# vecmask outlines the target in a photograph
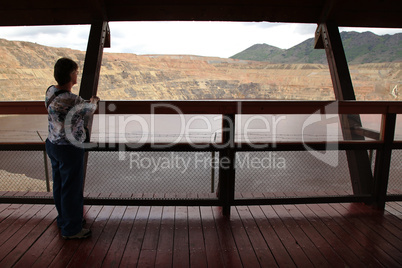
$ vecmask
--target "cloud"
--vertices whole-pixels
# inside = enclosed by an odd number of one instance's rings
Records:
[[[280,23],[262,22],[244,22],[245,27],[246,26],[259,27],[257,28],[267,29],[272,28],[279,27],[285,24],[286,23]]]
[[[142,22],[120,23],[116,22],[110,24],[112,40],[112,48],[108,51],[119,52],[130,52],[138,54],[188,54],[208,56],[229,57],[257,43],[265,43],[282,48],[289,48],[306,39],[314,36],[315,26],[306,25],[310,29],[312,29],[309,35],[304,34],[295,34],[295,25],[275,23],[259,22],[246,23],[242,22]]]
[[[34,38],[40,35],[49,35],[62,34],[66,34],[70,31],[68,28],[61,26],[48,26],[34,27],[21,26],[19,27],[3,27],[1,28],[2,32],[7,34],[9,37],[14,38]]]
[[[232,39],[230,35],[231,30],[230,25],[224,24],[217,24],[209,22],[140,22],[138,23],[132,23],[121,25],[121,23],[110,23],[112,42],[112,46],[111,51],[129,51],[138,54],[188,54],[212,56],[218,56],[224,45]]]
[[[31,26],[9,27],[0,27],[0,38],[4,38],[9,40],[20,41],[27,41],[49,46],[58,47],[63,47],[81,50],[86,50],[89,35],[90,25],[76,25],[72,26]]]
[[[295,34],[304,35],[308,35],[310,36],[315,33],[317,26],[317,24],[295,24],[294,32]]]

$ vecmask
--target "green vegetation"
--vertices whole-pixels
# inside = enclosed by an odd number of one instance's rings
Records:
[[[342,32],[341,37],[345,51],[346,57],[350,64],[389,62],[402,62],[402,33],[391,35],[378,36],[370,32],[359,33],[355,32]],[[314,39],[311,38],[289,49],[282,49],[265,44],[256,44],[230,58],[245,60],[264,61],[274,63],[312,63],[327,64],[325,50],[314,50]]]

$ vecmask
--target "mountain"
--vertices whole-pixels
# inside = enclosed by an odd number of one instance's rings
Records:
[[[265,44],[256,44],[239,53],[229,58],[236,59],[244,60],[263,61],[269,61],[270,58],[279,56],[280,55],[286,51],[286,50]]]
[[[370,32],[356,33],[358,32],[341,32],[341,37],[345,51],[346,57],[349,64],[379,63],[382,62],[402,62],[402,33],[391,35],[378,36]],[[229,58],[236,59],[246,60],[265,61],[275,63],[312,63],[327,64],[325,50],[321,49],[314,49],[314,38],[310,38],[299,44],[289,49],[281,49],[265,44],[260,44],[254,45],[241,52],[234,55]]]
[[[103,57],[98,90],[98,96],[103,100],[194,100],[239,99],[300,100],[331,100],[335,98],[331,79],[327,65],[321,64],[291,63],[275,63],[256,61],[186,55],[139,55],[123,53],[104,53]],[[12,41],[0,39],[0,101],[10,101],[43,100],[45,91],[48,86],[55,83],[53,76],[53,65],[59,57],[70,57],[78,63],[82,71],[86,52],[70,49],[49,47],[28,42]],[[358,100],[399,100],[397,89],[402,87],[402,63],[393,63],[386,62],[351,65],[349,66],[356,95]],[[81,76],[77,84],[73,89],[73,93],[78,93]],[[272,47],[271,52],[282,54],[282,50]],[[257,50],[265,46],[255,46]]]

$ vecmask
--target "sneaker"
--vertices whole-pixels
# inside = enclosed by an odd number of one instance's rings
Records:
[[[90,229],[86,229],[82,228],[81,231],[74,235],[70,236],[61,236],[65,239],[84,239],[90,237],[92,233]]]

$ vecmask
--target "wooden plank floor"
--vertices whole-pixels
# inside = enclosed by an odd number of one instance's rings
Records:
[[[386,211],[382,213],[361,204],[325,204],[244,206],[232,207],[230,218],[223,217],[219,207],[185,207],[85,206],[86,225],[92,229],[93,236],[86,240],[63,240],[55,223],[56,212],[53,205],[0,204],[0,267],[207,267],[402,267],[402,202],[391,202],[386,204]]]

